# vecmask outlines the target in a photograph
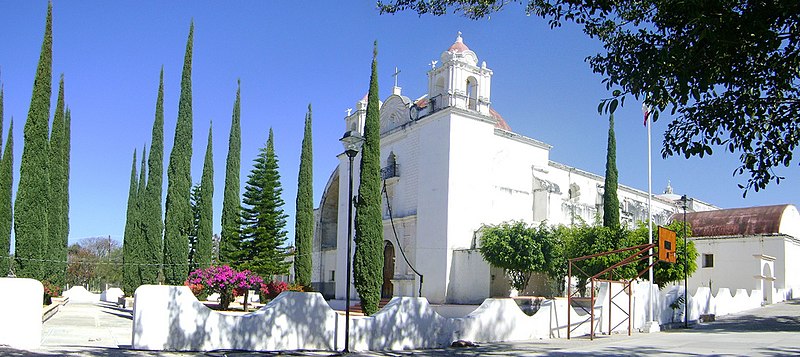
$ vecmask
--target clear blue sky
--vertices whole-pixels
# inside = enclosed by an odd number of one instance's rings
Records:
[[[313,104],[314,181],[316,206],[327,179],[336,165],[345,112],[367,92],[373,41],[377,40],[381,99],[390,94],[395,66],[400,69],[399,82],[404,94],[415,99],[427,92],[427,65],[451,45],[460,30],[466,43],[493,71],[491,105],[502,114],[514,131],[553,145],[550,159],[598,174],[604,174],[607,120],[595,112],[600,99],[608,95],[598,75],[593,74],[583,59],[601,50],[600,44],[588,38],[573,24],[552,31],[539,17],[526,17],[519,6],[512,6],[486,20],[472,21],[455,15],[421,18],[414,14],[378,15],[374,0],[277,2],[145,1],[114,3],[95,1],[55,1],[53,7],[53,108],[59,74],[65,74],[66,101],[72,111],[72,141],[70,195],[70,242],[93,236],[123,237],[132,151],[149,143],[160,68],[165,69],[165,167],[172,147],[184,51],[190,20],[195,22],[193,70],[194,129],[193,182],[199,182],[209,123],[213,120],[215,182],[214,207],[215,232],[219,231],[227,143],[237,78],[242,80],[242,178],[244,182],[259,148],[265,144],[270,126],[274,129],[282,179],[289,237],[293,239],[296,184],[304,115],[309,102]],[[798,202],[798,164],[778,171],[788,179],[761,192],[750,192],[745,200],[737,185],[747,178],[732,176],[738,156],[718,151],[710,158],[687,160],[681,157],[663,160],[658,153],[668,115],[654,125],[653,192],[660,192],[670,179],[677,194],[686,194],[725,208]],[[15,122],[15,188],[23,145],[22,135],[41,46],[47,1],[1,1],[0,6],[0,78],[5,90],[5,131],[12,116]],[[617,112],[616,125],[620,183],[646,190],[646,132],[642,124],[641,105],[630,98],[626,107]]]

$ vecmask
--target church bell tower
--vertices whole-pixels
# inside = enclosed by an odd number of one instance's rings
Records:
[[[428,72],[429,86],[429,97],[435,111],[447,107],[455,107],[475,111],[488,116],[490,115],[490,92],[492,71],[487,68],[485,60],[479,68],[477,55],[465,45],[459,31],[455,42],[440,57],[441,67],[435,67],[435,62],[432,64],[433,68]]]

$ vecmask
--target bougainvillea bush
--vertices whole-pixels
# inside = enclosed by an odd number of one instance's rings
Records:
[[[226,265],[214,266],[204,269],[198,269],[190,273],[185,285],[189,287],[196,296],[206,295],[218,293],[220,297],[220,309],[227,310],[230,304],[236,296],[243,295],[247,290],[252,289],[263,290],[264,283],[262,278],[256,274],[248,270],[238,271]]]
[[[56,297],[61,295],[61,288],[57,285],[56,285],[46,280],[41,282],[44,288],[43,293],[43,304],[48,305],[52,303],[51,297]]]

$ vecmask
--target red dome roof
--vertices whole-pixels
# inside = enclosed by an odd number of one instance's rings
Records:
[[[511,127],[506,122],[499,113],[492,108],[490,108],[490,112],[491,116],[498,122],[495,125],[496,128],[502,129],[508,131],[512,131]]]
[[[461,36],[461,32],[459,32],[456,41],[449,47],[448,52],[465,52],[470,50],[463,42],[463,40]]]

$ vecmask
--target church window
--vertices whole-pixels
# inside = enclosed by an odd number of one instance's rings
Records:
[[[445,91],[445,82],[443,77],[441,77],[437,79],[435,86],[435,95],[443,94]]]
[[[703,263],[702,267],[705,268],[713,268],[714,266],[714,255],[712,254],[703,254]]]
[[[330,270],[330,277],[329,281],[331,281],[331,282],[335,281],[335,270]]]
[[[477,110],[477,80],[473,77],[468,77],[466,84],[467,88],[468,108],[473,110]]]

